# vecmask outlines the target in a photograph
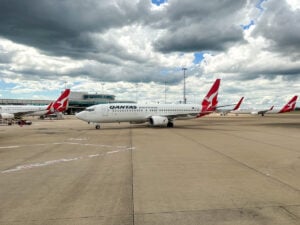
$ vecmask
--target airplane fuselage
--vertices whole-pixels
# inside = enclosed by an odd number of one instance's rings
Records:
[[[47,105],[40,106],[28,105],[0,105],[0,113],[6,113],[11,114],[23,112],[31,112],[27,114],[29,115],[33,115],[37,116],[45,114],[47,111]]]
[[[124,122],[128,122],[139,123],[147,122],[153,117],[165,117],[170,120],[177,119],[189,119],[196,118],[200,111],[200,105],[192,104],[100,104],[89,107],[85,110],[81,112],[76,114],[76,117],[80,119],[88,122],[99,123]]]
[[[161,126],[174,127],[173,121],[181,119],[190,119],[199,117],[207,115],[213,112],[217,106],[218,100],[217,100],[219,85],[220,87],[220,79],[216,79],[216,80],[203,100],[201,104],[133,104],[129,103],[125,104],[121,103],[109,104],[101,104],[92,106],[87,108],[83,111],[76,114],[76,118],[89,122],[96,123],[96,129],[99,129],[100,127],[99,123],[124,122],[136,123],[140,123],[149,122],[153,126]]]

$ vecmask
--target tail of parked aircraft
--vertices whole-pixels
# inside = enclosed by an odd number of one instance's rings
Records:
[[[236,110],[238,110],[244,98],[245,97],[242,97],[234,108],[233,111]]]
[[[53,104],[52,106],[55,112],[62,112],[66,110],[68,106],[69,97],[70,93],[70,89],[65,89],[65,90],[60,96]]]
[[[202,102],[202,109],[198,116],[199,117],[212,113],[216,109],[218,102],[217,98],[218,96],[218,91],[220,84],[220,79],[217,79],[214,83],[213,85],[205,97]]]
[[[296,103],[298,96],[294,96],[287,104],[283,106],[283,107],[279,112],[279,113],[283,113],[293,111],[295,109]]]
[[[50,114],[54,112],[54,110],[53,106],[54,102],[50,102],[46,109],[47,110],[47,114]]]

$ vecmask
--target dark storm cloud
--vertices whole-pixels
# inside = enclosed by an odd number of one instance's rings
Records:
[[[198,25],[191,25],[187,27],[181,28],[175,31],[170,31],[165,35],[159,39],[154,43],[156,49],[162,52],[170,52],[177,51],[182,52],[217,51],[222,51],[226,49],[234,44],[243,41],[243,36],[241,30],[238,28],[233,26],[223,31],[210,29],[206,26]],[[199,31],[196,34],[195,31]]]
[[[167,82],[174,84],[182,81],[182,73],[177,73],[162,75],[161,71],[166,70],[155,57],[151,58],[144,54],[132,53],[126,47],[119,45],[117,36],[105,36],[111,29],[134,25],[147,29],[144,34],[150,31],[160,34],[151,41],[156,51],[164,53],[182,52],[225,51],[232,46],[244,42],[242,22],[245,18],[246,10],[248,1],[216,0],[170,0],[166,5],[162,5],[163,10],[151,10],[151,0],[134,1],[120,0],[111,1],[101,0],[0,0],[0,36],[13,41],[37,48],[45,54],[53,56],[66,56],[79,61],[82,65],[68,70],[59,70],[44,68],[38,69],[19,66],[17,71],[9,70],[17,74],[22,74],[28,78],[45,77],[54,78],[58,75],[69,75],[70,77],[87,76],[94,80],[113,81],[146,82],[155,81],[161,83]],[[299,11],[293,11],[282,1],[268,1],[264,4],[267,8],[256,25],[254,32],[256,36],[261,35],[272,41],[270,51],[277,51],[290,57],[296,58],[300,51],[299,28]],[[239,69],[233,72],[250,78],[268,75],[275,76],[285,74],[292,75],[299,75],[298,68],[283,68],[279,70],[270,66],[270,70],[243,71]],[[0,63],[8,64],[12,61],[13,53],[6,54],[0,52]],[[196,76],[196,72],[189,75]],[[89,59],[92,63],[87,62]]]
[[[290,58],[295,60],[300,58],[300,20],[300,10],[294,10],[288,5],[286,1],[267,1],[262,4],[266,8],[261,18],[258,22],[253,32],[254,36],[262,36],[270,41],[270,45],[269,50],[277,52],[284,56],[290,57]]]
[[[98,44],[90,36],[91,33],[100,33],[111,28],[121,27],[135,22],[142,14],[146,14],[150,3],[145,2],[133,3],[126,1],[119,1],[116,3],[113,1],[88,0],[84,1],[78,0],[30,0],[26,1],[18,0],[2,0],[0,4],[0,35],[15,42],[24,44],[35,47],[54,55],[64,55],[76,58],[83,58],[90,53],[99,53]]]
[[[163,18],[154,25],[161,29],[165,29],[166,32],[153,43],[156,49],[163,52],[169,52],[178,51],[187,52],[206,51],[204,50],[219,51],[224,50],[236,43],[244,41],[243,36],[243,30],[241,26],[241,22],[240,12],[245,6],[246,2],[242,1],[234,2],[229,0],[221,1],[189,0],[188,1],[172,0],[166,9],[166,12]]]
[[[44,51],[50,55],[69,56],[73,58],[94,58],[96,54],[100,55],[96,60],[105,60],[105,56],[100,56],[107,52],[121,59],[130,58],[126,51],[117,49],[114,53],[113,49],[118,48],[117,44],[93,38],[91,34],[103,33],[112,28],[118,28],[135,23],[160,29],[165,29],[166,34],[154,41],[156,49],[163,52],[184,51],[219,50],[223,50],[234,43],[243,40],[242,31],[235,22],[237,12],[244,6],[243,1],[233,2],[228,0],[222,1],[181,1],[173,0],[169,2],[166,10],[155,12],[150,11],[151,1],[143,0],[137,2],[121,0],[117,1],[91,0],[84,1],[78,0],[31,0],[27,1],[17,0],[2,0],[0,10],[0,35],[15,42],[32,46]],[[117,63],[116,59],[112,59],[112,63]],[[134,57],[130,60],[139,60]]]

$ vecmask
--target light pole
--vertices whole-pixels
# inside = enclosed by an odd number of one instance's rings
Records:
[[[182,68],[183,72],[184,81],[183,94],[183,103],[186,104],[186,84],[185,80],[186,78],[185,71],[188,69],[184,67]]]
[[[138,94],[138,83],[135,84],[136,90],[136,102],[137,104]]]
[[[165,102],[166,105],[166,80],[165,83],[165,94],[164,92],[165,96],[164,95],[165,99],[164,98]]]

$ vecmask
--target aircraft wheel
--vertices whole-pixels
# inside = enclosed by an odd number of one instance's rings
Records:
[[[167,127],[171,128],[175,126],[174,125],[172,122],[168,122]]]
[[[100,129],[100,125],[96,125],[95,127],[96,129]]]

